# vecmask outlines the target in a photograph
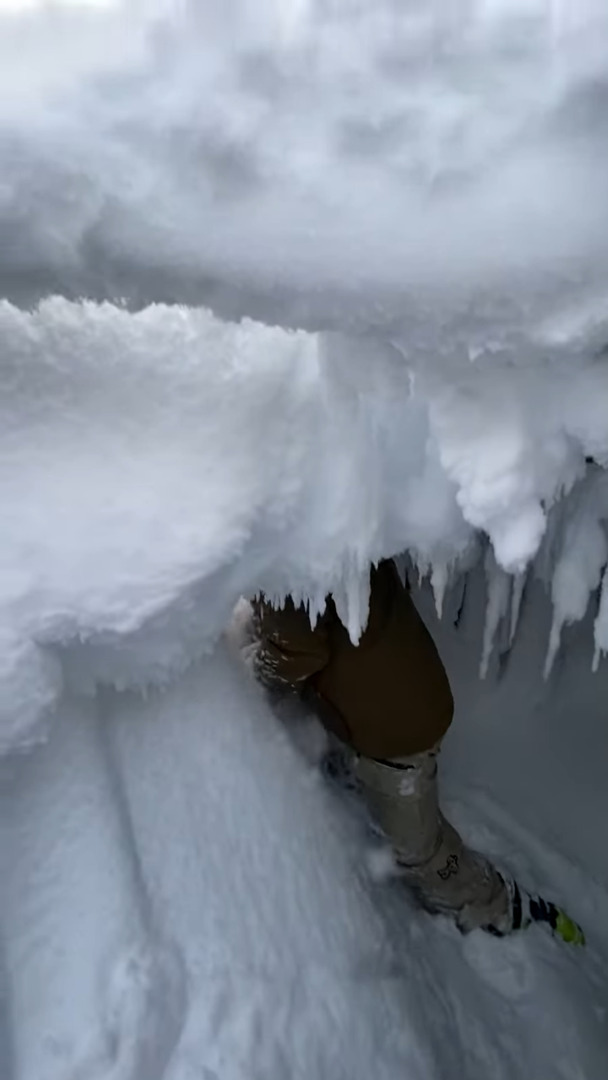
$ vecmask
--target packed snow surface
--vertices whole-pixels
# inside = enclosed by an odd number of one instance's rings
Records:
[[[482,579],[470,584],[459,631],[446,625],[438,637],[455,683],[460,713],[443,761],[448,807],[469,837],[528,883],[568,905],[587,930],[587,949],[570,951],[538,929],[504,942],[479,933],[464,939],[450,923],[415,911],[401,885],[373,877],[379,854],[355,812],[326,787],[319,772],[290,745],[287,735],[223,646],[166,690],[147,695],[106,691],[93,699],[64,695],[48,743],[33,753],[5,758],[0,772],[2,976],[4,990],[0,1044],[5,1080],[369,1080],[445,1080],[604,1079],[608,1045],[606,960],[608,945],[604,772],[606,668],[596,693],[588,675],[589,625],[571,631],[567,665],[547,692],[540,670],[547,609],[529,596],[520,633],[503,679],[479,689],[476,673]],[[297,716],[286,723],[313,757],[315,746]]]
[[[605,702],[608,637],[608,230],[605,223],[608,14],[601,0],[298,0],[27,5],[3,0],[0,11],[0,717],[3,889],[0,904],[0,1067],[5,1080],[334,1080],[339,1079],[508,1080],[528,1074],[548,1080],[605,1080],[606,1016]],[[370,882],[364,829],[300,757],[218,638],[240,594],[293,592],[319,611],[330,589],[354,640],[365,623],[369,561],[407,551],[412,567],[429,576],[443,623],[434,626],[456,687],[461,722],[448,743],[445,771],[467,834],[526,880],[568,902],[591,936],[588,954],[571,956],[537,933],[507,944],[469,939],[410,910],[400,890]]]

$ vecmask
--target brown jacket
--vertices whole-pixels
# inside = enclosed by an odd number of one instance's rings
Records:
[[[385,561],[371,571],[370,613],[367,627],[358,645],[354,646],[338,616],[333,601],[329,596],[326,609],[313,630],[304,607],[296,608],[290,599],[282,609],[273,609],[263,598],[254,604],[262,647],[279,678],[300,689],[310,698],[325,725],[364,756],[383,759],[407,756],[434,747],[448,730],[453,714],[453,701],[448,679],[433,641],[402,582],[392,561]]]

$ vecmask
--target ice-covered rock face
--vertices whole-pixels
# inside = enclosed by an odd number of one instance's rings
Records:
[[[431,575],[440,600],[454,570],[475,559],[480,535],[491,539],[484,670],[501,623],[514,634],[525,574],[533,563],[551,585],[556,612],[547,665],[553,662],[564,623],[581,617],[605,570],[607,493],[601,468],[585,473],[585,458],[608,463],[608,230],[605,225],[608,16],[600,0],[563,4],[529,0],[248,2],[166,5],[160,2],[0,10],[0,283],[1,375],[0,482],[5,521],[0,559],[0,614],[7,706],[3,742],[33,739],[63,684],[89,690],[100,680],[121,686],[165,682],[213,641],[240,591],[307,596],[314,612],[331,588],[354,638],[365,620],[368,561],[408,549]],[[598,652],[608,647],[607,587],[595,627]],[[102,306],[77,302],[81,296],[112,301]]]

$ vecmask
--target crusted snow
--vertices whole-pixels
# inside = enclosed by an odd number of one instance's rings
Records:
[[[49,740],[34,753],[5,758],[0,769],[3,1005],[0,1050],[6,1080],[229,1080],[394,1077],[406,1074],[414,1080],[511,1080],[531,1074],[558,1080],[603,1080],[608,1037],[605,1012],[608,866],[603,842],[606,667],[601,669],[599,694],[586,679],[589,626],[574,629],[562,684],[543,685],[541,666],[548,610],[538,593],[528,603],[509,668],[501,682],[476,683],[483,579],[471,579],[460,627],[434,626],[454,682],[461,713],[443,756],[446,803],[472,841],[497,857],[499,864],[567,905],[588,931],[588,950],[573,954],[536,929],[509,942],[478,935],[465,939],[446,921],[416,912],[400,886],[367,873],[368,851],[377,867],[381,854],[360,821],[296,752],[247,676],[222,646],[165,690],[142,695],[107,691],[90,700],[65,695]],[[286,726],[301,745],[310,745],[302,718],[292,715]],[[572,708],[580,709],[573,741]]]

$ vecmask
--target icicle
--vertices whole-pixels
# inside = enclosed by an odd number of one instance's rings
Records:
[[[309,598],[308,605],[308,612],[311,626],[314,628],[316,625],[320,616],[324,613],[326,605],[326,595],[322,592],[316,591],[314,595]]]
[[[497,631],[502,620],[508,612],[511,593],[511,578],[497,563],[492,549],[488,548],[485,561],[485,567],[487,582],[487,601],[482,656],[480,666],[480,678],[486,678]]]
[[[437,615],[440,620],[442,618],[443,606],[444,600],[449,578],[449,573],[447,563],[437,563],[433,565],[431,573],[431,585],[433,590]]]
[[[401,582],[404,587],[407,587],[408,575],[408,566],[412,566],[412,560],[405,555],[396,556],[393,560],[397,570]]]
[[[459,622],[464,605],[464,601],[467,583],[467,574],[463,572],[459,571],[455,573],[452,573],[449,587],[444,605],[444,618],[452,625],[457,626]]]
[[[594,627],[595,648],[592,666],[592,671],[597,672],[602,655],[608,652],[608,566],[604,570],[599,607]]]
[[[564,623],[562,616],[558,613],[558,609],[554,608],[553,616],[549,639],[548,648],[543,671],[543,676],[546,682],[549,678],[558,652],[561,644],[561,635]]]
[[[596,591],[602,580],[602,573],[608,559],[608,544],[601,519],[606,510],[598,496],[598,488],[592,477],[588,482],[580,487],[577,500],[573,500],[569,513],[569,518],[564,526],[559,556],[555,564],[551,589],[554,611],[544,671],[545,678],[549,677],[560,646],[563,627],[583,619],[588,607],[590,595]],[[598,636],[603,637],[600,614],[596,623],[596,646],[598,641]],[[593,661],[595,666],[599,661],[596,654]],[[608,645],[608,623],[605,641]]]
[[[512,584],[511,607],[509,638],[509,648],[511,648],[514,642],[521,612],[521,606],[527,580],[527,572],[514,575]]]
[[[349,560],[349,564],[343,574],[341,588],[333,593],[337,612],[347,630],[353,645],[358,643],[367,623],[369,613],[370,579],[369,565],[366,561],[363,569],[354,558]]]
[[[411,564],[417,578],[417,587],[421,589],[424,579],[429,572],[430,567],[428,561],[423,559],[418,552],[411,552]]]

